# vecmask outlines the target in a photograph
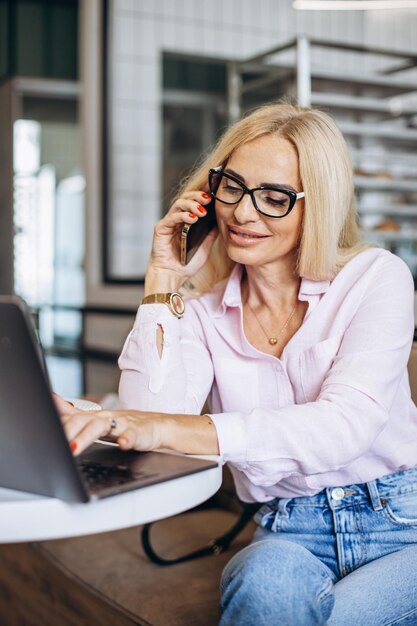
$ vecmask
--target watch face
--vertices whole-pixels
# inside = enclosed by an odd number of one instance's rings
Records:
[[[171,293],[171,305],[173,310],[177,316],[181,317],[184,313],[185,309],[185,305],[183,300],[181,296],[177,293],[173,293],[172,295]]]

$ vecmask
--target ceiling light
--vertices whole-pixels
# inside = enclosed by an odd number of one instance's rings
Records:
[[[417,0],[293,0],[293,8],[301,10],[370,10],[393,9],[417,9]]]

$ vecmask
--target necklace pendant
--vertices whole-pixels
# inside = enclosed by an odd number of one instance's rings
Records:
[[[277,344],[277,340],[278,341],[276,337],[272,337],[268,339],[269,343],[269,344],[273,346]]]

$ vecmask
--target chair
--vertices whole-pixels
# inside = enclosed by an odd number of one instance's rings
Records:
[[[408,369],[410,384],[411,391],[411,395],[415,403],[417,404],[417,343],[414,343],[411,350],[410,357],[408,363]]]

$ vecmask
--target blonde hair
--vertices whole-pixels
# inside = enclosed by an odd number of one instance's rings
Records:
[[[305,201],[297,261],[295,271],[299,276],[315,280],[331,280],[350,259],[370,244],[361,243],[358,231],[352,168],[346,143],[334,120],[324,112],[286,103],[275,103],[260,107],[233,125],[225,132],[212,152],[191,175],[183,186],[179,195],[186,191],[204,189],[207,183],[208,170],[219,165],[225,166],[235,150],[247,143],[266,135],[277,135],[290,141],[298,152],[300,178],[305,197]],[[214,284],[230,275],[234,264],[227,255],[219,236],[207,263],[192,279],[193,288],[200,294],[210,290]]]

